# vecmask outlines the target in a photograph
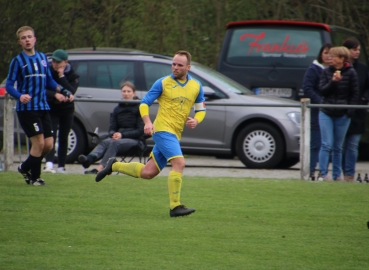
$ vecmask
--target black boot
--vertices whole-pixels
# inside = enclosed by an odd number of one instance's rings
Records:
[[[84,156],[86,155],[81,155],[78,157],[78,161],[82,164],[83,167],[87,169],[88,168],[89,168],[91,164],[95,162],[96,158],[95,156],[90,155]]]

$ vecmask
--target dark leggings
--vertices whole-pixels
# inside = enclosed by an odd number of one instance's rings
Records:
[[[58,167],[65,167],[67,153],[69,133],[72,126],[73,122],[74,111],[50,111],[50,116],[52,123],[54,142],[56,142],[56,137],[59,126],[58,145]],[[46,162],[53,162],[55,154],[55,145],[52,150],[45,156]]]

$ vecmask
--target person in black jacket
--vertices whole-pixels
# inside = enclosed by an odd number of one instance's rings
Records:
[[[56,93],[53,91],[47,90],[46,94],[50,109],[50,115],[52,123],[54,142],[55,142],[57,133],[59,130],[58,137],[58,172],[63,173],[65,172],[65,166],[67,153],[69,133],[73,123],[74,111],[74,94],[77,92],[79,75],[75,73],[72,67],[68,62],[68,56],[67,52],[61,49],[55,50],[52,55],[52,63],[50,69],[53,78],[62,88],[60,93]],[[55,145],[52,150],[45,156],[46,162],[43,172],[48,172],[55,173],[53,161],[54,161],[55,151]]]
[[[328,166],[331,153],[332,151],[332,161],[333,169],[332,176],[334,180],[343,181],[341,176],[342,154],[343,143],[348,128],[350,124],[350,119],[353,115],[354,109],[334,108],[320,108],[319,115],[319,122],[322,142],[319,157],[319,166],[320,174],[317,179],[329,181],[333,180],[328,175]],[[322,97],[321,104],[352,105],[357,104],[357,100],[359,95],[358,80],[356,72],[349,62],[350,52],[346,47],[341,46],[331,48],[329,52],[332,58],[330,66],[322,71],[319,87]]]
[[[358,148],[361,137],[365,132],[367,111],[366,109],[356,109],[351,119],[351,122],[344,141],[343,160],[342,169],[343,167],[344,180],[350,182],[354,182],[355,168],[358,155]],[[367,105],[369,98],[369,83],[368,70],[367,66],[358,60],[360,53],[360,44],[358,40],[353,38],[350,38],[344,41],[343,46],[349,49],[350,53],[350,59],[353,66],[357,74],[359,82],[359,94],[358,105]]]
[[[305,98],[310,98],[311,104],[321,104],[321,95],[319,89],[319,84],[322,72],[324,68],[330,66],[331,60],[329,53],[329,49],[334,46],[328,42],[322,46],[320,50],[317,58],[309,67],[306,72],[304,76],[303,83],[303,89]],[[315,172],[316,166],[318,162],[319,153],[321,145],[321,139],[319,123],[318,115],[319,113],[319,108],[311,108],[310,137],[310,180],[315,180]]]
[[[139,108],[140,103],[130,103],[121,103],[114,108],[110,121],[109,134],[109,138],[102,141],[86,156],[85,155],[81,155],[77,158],[84,168],[89,168],[92,163],[102,158],[100,163],[97,168],[89,171],[85,171],[85,174],[96,174],[104,168],[109,158],[117,156],[119,152],[123,153],[139,143],[143,140],[144,132],[144,124],[140,115]],[[135,86],[129,82],[125,82],[122,87],[122,98],[125,100],[132,100],[137,99]]]

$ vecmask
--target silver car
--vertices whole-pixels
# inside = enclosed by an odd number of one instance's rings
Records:
[[[203,122],[192,130],[185,128],[181,141],[181,146],[184,154],[203,155],[222,157],[232,157],[236,156],[249,168],[264,168],[289,167],[299,162],[300,111],[298,107],[299,102],[285,99],[261,96],[256,95],[239,84],[217,72],[198,63],[192,61],[190,72],[191,76],[200,81],[204,88],[206,100],[207,114]],[[116,104],[107,102],[100,102],[104,99],[117,100],[121,99],[120,87],[124,81],[128,80],[135,84],[138,96],[142,98],[156,80],[171,73],[172,58],[165,56],[133,51],[69,50],[69,61],[80,76],[80,84],[75,97],[75,120],[70,135],[67,162],[74,162],[80,154],[87,153],[95,146],[93,141],[88,133],[98,128],[100,134],[107,133],[109,125],[109,116]],[[158,104],[153,104],[149,110],[153,120],[155,116]],[[149,148],[153,146],[153,140],[147,139]],[[0,103],[1,114],[3,110],[3,99]],[[263,104],[273,104],[276,106],[268,107]],[[89,103],[81,101],[88,99]]]

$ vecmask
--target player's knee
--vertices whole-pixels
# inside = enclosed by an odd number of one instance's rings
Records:
[[[150,169],[144,168],[141,172],[141,178],[149,180],[154,178],[154,177],[158,175],[159,171],[154,169]]]

